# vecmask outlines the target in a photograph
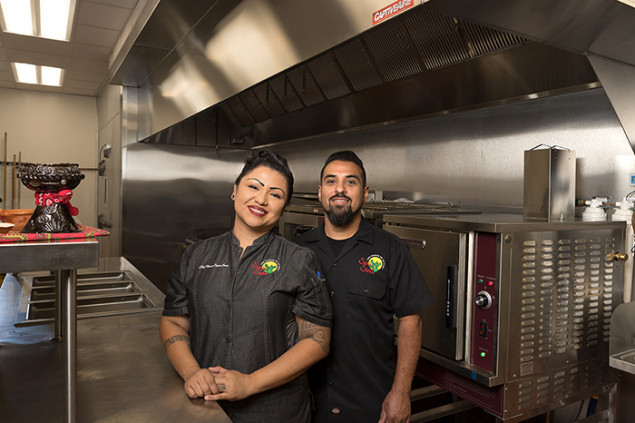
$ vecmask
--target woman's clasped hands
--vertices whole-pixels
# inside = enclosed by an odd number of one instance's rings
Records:
[[[246,374],[233,370],[228,370],[220,366],[200,369],[191,374],[184,383],[185,390],[189,398],[197,398],[204,397],[205,400],[226,400],[233,401],[243,399],[252,395],[256,392],[252,375]]]

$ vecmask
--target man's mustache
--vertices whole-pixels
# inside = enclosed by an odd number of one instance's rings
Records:
[[[351,198],[343,194],[336,194],[329,198],[329,202],[330,201],[336,198],[343,198],[348,200],[352,202]]]

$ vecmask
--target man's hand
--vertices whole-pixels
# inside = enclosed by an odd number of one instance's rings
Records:
[[[184,387],[187,395],[191,398],[197,398],[220,392],[215,383],[214,377],[212,373],[209,369],[199,369],[188,376],[187,376],[184,383]]]
[[[411,405],[409,393],[399,393],[393,390],[391,390],[386,397],[382,405],[382,409],[378,423],[410,423]]]

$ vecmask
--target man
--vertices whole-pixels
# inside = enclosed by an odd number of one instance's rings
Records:
[[[330,356],[311,367],[309,375],[316,406],[314,422],[379,423],[408,422],[410,415],[410,390],[421,347],[421,320],[418,312],[432,301],[431,295],[405,243],[362,218],[361,209],[368,195],[365,170],[362,162],[353,151],[342,151],[330,155],[322,169],[318,195],[325,212],[325,223],[303,235],[298,242],[314,251],[320,259],[330,292],[333,309],[333,321]],[[394,315],[399,319],[396,369],[393,363],[394,339]]]

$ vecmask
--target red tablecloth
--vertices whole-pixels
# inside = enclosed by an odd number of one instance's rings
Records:
[[[107,236],[111,234],[107,231],[78,224],[77,226],[80,228],[81,232],[73,233],[29,233],[9,232],[4,234],[0,234],[0,243],[11,243],[24,242],[43,241],[78,240],[100,236]]]

